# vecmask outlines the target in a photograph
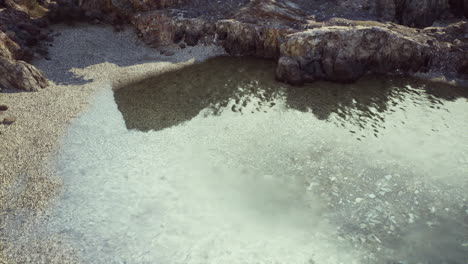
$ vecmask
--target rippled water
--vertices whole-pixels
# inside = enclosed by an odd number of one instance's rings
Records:
[[[293,88],[274,81],[274,63],[257,59],[221,57],[133,84],[113,92],[110,88],[98,94],[92,107],[71,125],[57,162],[59,173],[64,177],[65,189],[49,225],[51,232],[60,232],[76,243],[85,262],[94,263],[360,263],[468,263],[468,90],[402,78],[369,77],[354,84],[344,85],[321,82]]]

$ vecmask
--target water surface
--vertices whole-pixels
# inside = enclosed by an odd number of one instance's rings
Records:
[[[274,63],[257,59],[221,57],[135,83],[114,92],[108,89],[99,94],[90,110],[72,123],[58,159],[58,171],[64,177],[65,191],[55,210],[55,219],[49,223],[50,229],[66,235],[81,248],[84,261],[91,263],[405,263],[468,263],[468,93],[466,89],[401,78],[368,77],[354,84],[343,85],[320,82],[300,87],[292,87],[274,80]]]

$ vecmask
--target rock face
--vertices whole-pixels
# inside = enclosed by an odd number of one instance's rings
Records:
[[[36,68],[22,60],[30,60],[35,55],[39,56],[47,54],[47,50],[37,45],[41,40],[45,40],[47,36],[45,29],[47,23],[43,20],[37,18],[36,16],[42,15],[45,9],[35,1],[17,0],[18,1],[6,0],[4,3],[7,8],[1,9],[0,13],[0,90],[3,88],[15,88],[30,91],[36,91],[47,86],[48,82]]]
[[[0,56],[0,87],[5,88],[15,88],[28,91],[36,91],[41,88],[45,88],[48,84],[47,80],[43,76],[35,67],[23,61],[16,61],[13,59],[6,57]]]
[[[281,53],[284,58],[280,59],[277,73],[280,80],[295,83],[301,83],[306,81],[325,80],[340,82],[346,82],[353,81],[368,73],[389,73],[426,71],[429,64],[431,51],[429,45],[423,44],[392,31],[377,27],[364,27],[360,26],[352,28],[338,26],[315,29],[297,33],[288,36],[281,46]]]

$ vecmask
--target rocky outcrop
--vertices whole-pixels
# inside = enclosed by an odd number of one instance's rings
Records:
[[[7,88],[15,88],[28,91],[36,91],[41,88],[45,88],[48,84],[47,80],[43,76],[35,67],[23,61],[14,60],[15,58],[21,51],[20,46],[9,38],[5,33],[0,31],[0,89]]]
[[[307,15],[294,4],[288,1],[256,0],[236,12],[231,19],[212,21],[195,18],[186,18],[174,16],[163,10],[135,14],[132,22],[138,30],[141,37],[148,43],[155,46],[183,42],[189,45],[204,43],[222,45],[230,55],[247,55],[278,60],[277,76],[279,80],[295,84],[319,80],[325,80],[339,82],[348,82],[356,80],[366,74],[411,74],[423,72],[441,72],[454,76],[465,70],[465,55],[468,47],[459,43],[468,43],[463,36],[468,36],[464,28],[465,22],[460,22],[458,26],[452,25],[444,28],[421,30],[389,23],[382,23],[371,21],[356,21],[335,18],[322,22],[317,22]],[[454,43],[459,44],[456,49]]]
[[[423,33],[431,38],[431,40],[434,46],[439,47],[439,52],[433,54],[432,58],[431,68],[433,72],[438,72],[443,73],[447,76],[457,77],[457,73],[463,78],[468,79],[468,72],[466,71],[468,62],[468,21],[460,21],[460,22],[449,24],[444,26],[432,27],[424,29]]]
[[[316,1],[326,6],[329,14],[314,13],[316,7],[306,0],[226,0],[222,3],[211,0],[75,0],[40,0],[48,3],[50,21],[61,22],[69,20],[102,21],[114,24],[131,23],[136,29],[139,36],[147,43],[155,47],[177,43],[181,47],[203,44],[222,45],[230,55],[247,55],[278,60],[277,76],[279,80],[295,84],[318,80],[345,82],[353,81],[366,74],[411,74],[424,72],[442,74],[451,78],[467,78],[468,34],[466,21],[435,27],[427,27],[440,18],[454,18],[468,14],[468,0],[356,0]],[[0,50],[3,58],[2,67],[25,79],[22,83],[12,84],[13,78],[3,81],[4,85],[35,91],[46,84],[45,80],[34,67],[18,62],[46,54],[37,44],[47,39],[41,19],[31,19],[31,11],[23,11],[10,7],[28,0],[4,0],[9,4],[8,12],[0,11],[0,21],[19,21],[19,23],[0,23],[0,31],[4,33],[0,39]],[[350,20],[334,13],[337,6],[348,10],[346,14],[355,12],[360,14],[355,17],[365,17],[369,20]],[[315,14],[320,15],[323,19],[316,19]],[[408,26],[402,26],[388,21],[392,21]],[[426,27],[425,29],[417,29],[412,27]]]
[[[34,16],[40,15],[44,8],[35,1],[17,0],[18,1],[7,0],[3,3],[8,7],[0,10],[0,90],[6,88],[15,88],[30,91],[36,91],[47,86],[48,82],[36,68],[26,62],[36,56],[47,56],[47,50],[38,44],[39,42],[47,39],[48,37],[46,28],[47,24],[45,21]]]
[[[259,57],[263,58],[276,59],[280,57],[280,45],[284,38],[289,34],[297,31],[293,29],[279,26],[268,27],[263,25],[257,25],[239,22],[234,20],[228,20],[224,21],[220,21],[216,27],[220,43],[230,55],[246,55]]]
[[[166,45],[182,41],[191,46],[195,45],[201,41],[204,43],[215,43],[221,45],[232,55],[248,55],[266,58],[278,58],[280,55],[280,43],[285,35],[299,31],[293,27],[306,22],[304,13],[282,1],[258,1],[253,1],[246,7],[239,10],[235,15],[235,19],[226,19],[215,21],[209,21],[197,18],[188,18],[174,17],[164,11],[156,11],[149,13],[139,13],[134,16],[132,20],[133,25],[138,29],[140,35],[148,44],[155,45]]]
[[[421,71],[427,71],[431,57],[431,50],[428,44],[424,44],[384,28],[359,26],[351,28],[347,27],[336,26],[315,29],[297,33],[288,36],[281,46],[281,56],[278,64],[277,75],[278,79],[284,81],[296,84],[318,80],[324,80],[340,82],[347,82],[356,80],[366,74],[371,73],[377,74],[390,73],[409,73]]]
[[[37,1],[35,0],[3,0],[3,4],[8,8],[13,10],[17,10],[26,13],[29,17],[33,18],[36,18],[44,16],[47,12],[48,11],[46,7]],[[48,4],[48,0],[44,0],[42,4]]]
[[[0,87],[7,88],[14,88],[29,91],[36,91],[42,88],[45,88],[48,84],[47,80],[43,76],[35,67],[23,61],[16,61],[0,56]]]

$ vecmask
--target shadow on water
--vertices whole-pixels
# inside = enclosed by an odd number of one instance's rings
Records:
[[[468,98],[468,89],[407,78],[396,78],[373,76],[364,78],[353,84],[338,84],[326,82],[318,82],[300,87],[293,87],[274,80],[275,62],[243,57],[218,57],[200,64],[196,64],[134,83],[115,91],[115,99],[124,118],[127,128],[144,131],[159,130],[180,124],[196,116],[204,109],[210,109],[212,114],[216,114],[225,109],[242,114],[258,111],[267,111],[276,104],[278,98],[283,98],[287,108],[313,113],[319,120],[329,120],[332,114],[336,114],[339,124],[354,123],[363,129],[372,127],[377,131],[385,117],[383,113],[393,110],[403,99],[411,95],[425,95],[433,108],[440,108],[445,100],[454,100],[458,98]]]

